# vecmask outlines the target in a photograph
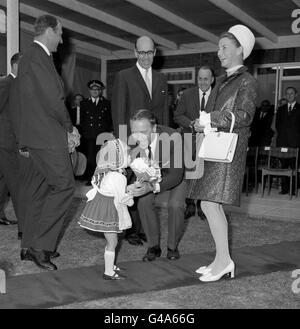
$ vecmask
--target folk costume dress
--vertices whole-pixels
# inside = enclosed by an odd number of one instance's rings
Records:
[[[100,184],[96,185],[94,178],[92,184],[93,188],[87,193],[87,203],[79,220],[79,225],[86,229],[99,232],[103,232],[120,233],[132,226],[131,218],[130,217],[127,206],[133,206],[133,197],[126,193],[127,180],[124,169],[127,165],[127,147],[119,140],[114,140],[109,142],[99,151],[98,162],[96,172],[103,170],[102,178]],[[114,160],[112,161],[108,159],[112,153],[116,155]]]

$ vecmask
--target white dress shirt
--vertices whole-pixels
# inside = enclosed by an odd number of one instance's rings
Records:
[[[99,101],[99,97],[97,98],[91,97],[92,102],[95,103],[96,101],[96,106],[97,106]]]
[[[157,145],[157,142],[158,138],[156,132],[155,132],[153,136],[155,136],[154,137],[150,145],[151,151],[151,159],[154,159],[156,149]],[[160,191],[160,185],[157,181],[157,183],[155,183],[153,193],[159,193]],[[146,156],[149,157],[149,148],[145,149]]]
[[[36,43],[42,47],[44,49],[48,56],[51,56],[51,54],[48,48],[42,43],[36,40],[34,40],[34,43]]]
[[[147,85],[146,80],[145,82],[146,69],[142,68],[137,61],[136,65],[144,80],[146,85]],[[150,90],[152,90],[152,68],[151,66],[148,70],[148,77],[150,81]]]

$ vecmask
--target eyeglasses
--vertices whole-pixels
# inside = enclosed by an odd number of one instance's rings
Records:
[[[150,51],[136,51],[139,56],[143,57],[147,55],[148,56],[152,56],[154,55],[154,51],[152,50]]]

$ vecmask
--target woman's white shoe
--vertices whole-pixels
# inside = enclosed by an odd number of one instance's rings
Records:
[[[209,273],[211,270],[211,268],[206,267],[208,266],[203,266],[199,268],[195,271],[195,272],[199,274],[204,274],[202,275]]]
[[[227,267],[222,271],[219,274],[213,275],[209,272],[206,274],[200,277],[199,280],[203,282],[211,282],[220,280],[222,277],[228,274],[230,274],[230,278],[234,278],[235,265],[233,261],[231,261]]]

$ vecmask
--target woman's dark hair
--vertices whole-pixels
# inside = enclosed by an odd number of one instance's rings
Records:
[[[237,38],[231,33],[229,32],[226,32],[222,33],[219,39],[226,38],[227,38],[233,41],[237,47],[241,47],[241,45]]]
[[[43,15],[39,17],[38,17],[35,22],[34,27],[35,32],[35,36],[38,36],[44,34],[47,28],[51,27],[54,31],[56,30],[58,23],[58,22],[57,18],[51,15]]]
[[[150,121],[151,125],[155,125],[157,122],[157,120],[152,111],[150,111],[145,109],[141,109],[139,110],[138,110],[132,115],[130,119],[133,121],[141,120],[146,119]]]

